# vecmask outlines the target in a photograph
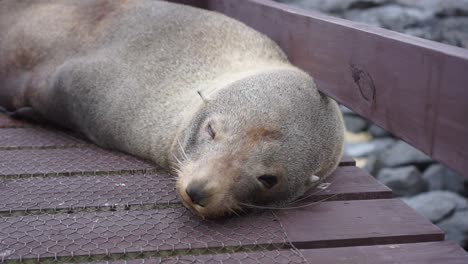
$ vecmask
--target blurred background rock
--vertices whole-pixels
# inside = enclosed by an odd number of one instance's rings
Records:
[[[460,175],[443,165],[433,160],[423,153],[395,137],[383,129],[356,114],[348,108],[341,106],[347,130],[345,152],[357,160],[357,164],[392,189],[395,195],[400,197],[410,206],[436,224],[446,232],[446,239],[454,240],[468,250],[468,178]],[[468,49],[468,0],[316,0],[276,0],[276,1],[322,12],[334,16],[364,23]]]
[[[365,1],[353,0],[276,0],[280,2],[291,4],[305,8],[312,9],[350,20],[361,22],[404,33],[420,37],[461,47],[468,48],[468,0],[369,0]]]

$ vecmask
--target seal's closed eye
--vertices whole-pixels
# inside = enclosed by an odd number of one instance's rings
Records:
[[[213,140],[214,139],[215,139],[216,134],[212,128],[210,124],[209,123],[207,127],[206,130],[207,128],[207,132]]]
[[[278,180],[276,176],[270,175],[263,175],[259,177],[258,176],[258,180],[262,183],[265,188],[270,189],[275,186],[278,182]]]

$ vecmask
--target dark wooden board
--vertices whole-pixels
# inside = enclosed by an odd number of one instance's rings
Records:
[[[172,204],[179,204],[175,188],[173,176],[160,172],[156,173],[136,174],[119,174],[74,176],[12,178],[0,179],[0,213],[12,213],[30,211],[80,210],[86,208],[104,208],[142,206],[162,206]],[[339,167],[319,188],[312,190],[306,194],[306,198],[291,206],[296,206],[324,200],[346,200],[391,198],[392,194],[391,190],[357,167]]]
[[[89,143],[62,132],[36,127],[30,127],[26,128],[6,128],[0,129],[0,150],[11,149],[36,148],[59,148],[70,147],[87,146]]]
[[[393,196],[391,189],[390,189],[378,181],[364,170],[357,167],[349,166],[340,167],[315,188],[306,193],[300,200],[301,203],[306,203],[324,200],[330,201],[339,200],[352,200],[377,199],[392,198]]]
[[[37,177],[6,179],[0,179],[0,213],[32,212],[43,211],[94,209],[99,208],[108,210],[116,207],[127,208],[133,206],[148,205],[166,205],[179,203],[175,188],[173,177],[164,173],[128,174],[111,174],[94,176],[90,175],[80,176]]]
[[[232,218],[221,221],[206,221],[194,215],[184,208],[170,208],[168,209],[137,211],[137,210],[110,212],[66,214],[53,214],[0,218],[0,240],[3,248],[11,250],[10,259],[29,259],[97,255],[136,253],[146,251],[156,252],[161,251],[188,250],[227,247],[237,247],[251,245],[287,244],[287,238],[279,223],[272,214],[268,212],[252,215],[248,218]]]
[[[121,153],[108,151],[95,147],[88,148],[45,149],[4,150],[0,150],[0,177],[28,176],[33,175],[37,176],[52,175],[96,174],[108,172],[120,172],[137,171],[154,170],[155,168],[152,164]]]
[[[445,241],[441,242],[416,243],[404,244],[396,244],[373,246],[366,246],[335,248],[297,250],[279,250],[247,252],[224,254],[192,255],[173,257],[142,259],[137,259],[122,261],[101,262],[101,263],[118,264],[163,263],[263,263],[267,264],[274,263],[299,263],[322,264],[374,264],[378,263],[387,264],[437,264],[441,263],[460,264],[464,264],[468,263],[468,254],[456,244],[450,241]]]
[[[339,201],[326,202],[296,210],[278,211],[276,213],[291,241],[299,248],[316,248],[350,246],[377,244],[402,243],[443,240],[444,236],[443,232],[428,220],[418,214],[401,201],[396,199],[383,199],[381,200]]]
[[[279,44],[287,54],[292,63],[309,72],[315,79],[319,89],[328,95],[434,158],[445,163],[462,174],[468,177],[468,124],[466,116],[468,109],[468,50],[426,40],[367,25],[328,16],[312,11],[297,8],[266,0],[192,0],[173,1],[181,2],[220,12],[239,20],[267,35]]]
[[[439,229],[397,200],[371,200],[369,201],[327,202],[301,209],[252,213],[247,217],[236,217],[220,220],[202,220],[184,208],[171,208],[156,210],[119,210],[115,212],[82,212],[70,214],[47,214],[0,217],[0,240],[3,246],[12,251],[8,259],[50,258],[70,256],[107,255],[146,251],[155,252],[180,250],[209,249],[232,247],[244,250],[253,246],[265,250],[271,247],[289,248],[289,242],[300,248],[335,247],[342,245],[373,245],[378,244],[435,241],[443,239],[443,234]]]
[[[340,162],[340,166],[356,166],[356,162],[351,156],[344,154],[341,161]]]
[[[322,249],[299,250],[300,252],[309,263],[320,264],[343,264],[384,263],[389,264],[393,263],[418,264],[437,264],[441,263],[460,264],[464,264],[468,263],[468,254],[454,242],[450,241],[442,242],[417,243],[405,244],[394,244],[375,246],[366,246]]]

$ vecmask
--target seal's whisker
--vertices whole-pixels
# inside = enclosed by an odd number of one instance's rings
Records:
[[[183,154],[185,160],[188,160],[188,157],[186,153],[181,144],[178,136],[176,136],[176,138],[177,142],[182,154]]]
[[[172,154],[174,158],[177,162],[177,167],[179,167],[183,164],[181,160],[176,156],[178,155]]]
[[[306,199],[312,196],[322,192],[325,190],[339,179],[339,177],[337,177],[337,178],[330,182],[327,188],[320,189],[306,196],[300,198],[287,204],[288,205],[294,204],[298,202]],[[322,183],[324,182],[322,182],[318,184],[317,187]]]
[[[301,208],[313,205],[318,204],[322,202],[326,201],[335,197],[339,195],[340,194],[335,194],[333,195],[332,195],[323,199],[307,204],[301,205],[290,207],[281,208],[279,209],[285,210]]]
[[[176,174],[177,175],[181,173],[181,171],[179,167],[174,166],[174,167],[171,168],[172,171],[175,175],[170,174],[171,176],[171,178],[175,179],[177,178]]]
[[[241,213],[245,213],[245,209],[243,207],[237,206],[236,205],[236,210],[240,211]]]
[[[260,206],[243,203],[240,203],[241,205],[249,207],[261,209],[280,210],[287,210],[301,208],[314,205],[338,196],[338,194],[335,194],[325,198],[318,201],[307,204],[297,206],[289,207],[278,207]]]
[[[238,217],[240,217],[240,216],[234,209],[230,208],[228,208],[230,212],[234,214]]]
[[[281,208],[275,207],[261,206],[249,204],[243,203],[238,203],[241,205],[248,207],[260,209],[271,209],[276,210],[274,209],[279,209]]]

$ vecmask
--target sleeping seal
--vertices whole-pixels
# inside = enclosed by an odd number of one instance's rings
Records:
[[[100,146],[125,152],[157,163],[177,175],[177,191],[184,205],[202,217],[218,217],[251,205],[281,206],[296,199],[320,179],[327,176],[337,167],[343,148],[343,122],[336,103],[319,92],[310,76],[290,64],[284,54],[273,41],[243,24],[220,14],[181,5],[151,0],[129,1],[122,0],[42,1],[31,0],[27,1],[2,0],[0,6],[0,104],[9,110],[30,109],[43,118],[62,126],[78,131]]]

